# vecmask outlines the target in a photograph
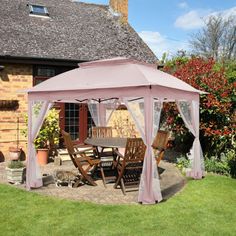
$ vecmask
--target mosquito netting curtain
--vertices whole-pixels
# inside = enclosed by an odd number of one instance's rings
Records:
[[[27,162],[26,183],[26,187],[27,189],[40,187],[42,186],[42,177],[40,169],[38,163],[37,163],[35,146],[34,145],[34,141],[43,123],[45,117],[52,105],[53,104],[48,101],[29,101],[28,106],[28,155]]]
[[[88,100],[88,107],[93,120],[95,125],[98,126],[106,126],[108,123],[111,117],[113,112],[118,106],[120,104],[118,99],[114,98],[115,99],[97,99],[99,100],[94,99]]]
[[[190,160],[191,166],[191,170],[186,172],[187,176],[189,176],[198,179],[202,178],[204,171],[204,160],[202,151],[199,138],[199,102],[197,101],[177,101],[177,106],[185,125],[194,136],[195,137],[192,148],[191,148],[189,156],[188,156]]]
[[[139,189],[138,201],[147,204],[155,202],[160,202],[162,199],[158,173],[153,151],[152,146],[151,146],[155,137],[157,131],[159,127],[160,117],[162,105],[162,100],[155,100],[151,97],[146,98],[142,98],[134,99],[124,98],[124,101],[127,107],[135,122],[136,126],[139,131],[144,142],[147,147],[145,155],[142,174]]]
[[[147,148],[139,190],[138,201],[144,203],[150,203],[154,201],[160,202],[162,198],[160,187],[159,178],[157,171],[153,150],[151,146],[159,127],[161,113],[163,102],[163,100],[152,97],[144,98],[127,98],[122,99],[129,111],[142,138],[147,146]],[[180,113],[186,126],[195,137],[193,146],[190,152],[191,170],[187,172],[187,175],[196,178],[201,178],[204,171],[203,158],[199,138],[199,104],[195,101],[176,101]],[[96,125],[106,125],[112,113],[116,108],[119,103],[117,100],[105,100],[105,102],[97,103],[93,101],[88,104],[92,116]]]
[[[133,118],[143,140],[147,147],[144,161],[139,190],[138,201],[144,204],[152,204],[156,202],[160,202],[162,198],[156,163],[152,147],[153,140],[159,128],[160,117],[163,101],[162,99],[158,99],[153,96],[140,97],[142,98],[130,97],[122,97],[122,102],[124,102]],[[27,175],[26,184],[28,189],[42,186],[42,178],[39,167],[36,160],[36,153],[34,145],[34,141],[43,122],[45,116],[52,105],[52,103],[48,101],[29,101],[28,110],[28,148]],[[203,160],[199,138],[199,101],[195,100],[189,100],[182,101],[177,101],[178,108],[183,119],[187,127],[195,137],[195,138],[191,152],[191,160],[192,165],[191,169],[187,174],[194,178],[202,178],[204,171]],[[102,99],[96,100],[92,99],[87,101],[89,109],[95,124],[98,126],[106,126],[113,112],[117,107],[119,103],[119,99]]]

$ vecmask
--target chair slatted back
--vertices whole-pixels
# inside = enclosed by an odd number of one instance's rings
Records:
[[[157,133],[157,134],[153,142],[152,147],[155,149],[160,150],[160,151],[164,149],[164,150],[166,149],[169,137],[169,135],[170,135],[168,131],[164,131],[160,130]]]
[[[131,187],[137,187],[139,186],[140,178],[142,172],[143,164],[146,148],[146,146],[141,138],[128,138],[127,140],[125,152],[123,157],[120,153],[117,166],[118,175],[114,188],[117,188],[118,184],[121,187],[123,194],[126,194],[126,188]]]
[[[76,157],[75,153],[75,149],[74,147],[73,142],[69,133],[68,133],[63,130],[61,132],[65,142],[65,144],[71,159],[74,165],[77,166],[77,163],[75,157]]]
[[[165,150],[167,147],[169,136],[170,135],[168,131],[164,131],[160,130],[157,133],[157,134],[152,145],[152,146],[154,150],[154,153],[156,160],[158,166],[160,162],[163,159]]]
[[[125,152],[124,156],[124,160],[126,163],[129,162],[136,162],[143,161],[144,159],[146,148],[146,146],[141,138],[128,138],[127,140]]]
[[[65,144],[67,148],[69,154],[73,155],[75,152],[73,142],[69,133],[68,133],[63,130],[61,132],[65,142]]]
[[[80,152],[74,147],[72,139],[70,134],[62,130],[61,132],[64,139],[67,150],[70,157],[72,161],[76,168],[77,167],[79,166],[77,165],[81,165],[81,162],[88,161],[86,162],[90,163],[90,161],[89,159],[84,152]]]
[[[69,133],[68,133],[63,130],[61,132],[65,142],[66,147],[68,151],[70,157],[74,165],[79,171],[82,176],[80,181],[85,180],[91,184],[91,185],[95,186],[97,185],[94,181],[88,174],[88,172],[93,166],[98,165],[98,162],[91,159],[84,153],[86,152],[80,152],[74,147],[73,142]],[[86,170],[85,168],[84,170],[83,166],[87,166]],[[75,185],[79,184],[79,180],[78,183]]]
[[[100,127],[92,127],[92,137],[95,138],[105,138],[112,137],[112,127],[104,127],[98,126]]]

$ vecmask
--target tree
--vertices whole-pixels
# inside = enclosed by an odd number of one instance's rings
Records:
[[[211,15],[205,22],[205,26],[199,31],[195,34],[193,34],[190,41],[190,45],[192,46],[194,54],[209,58],[210,56],[216,60],[223,59],[236,59],[236,19],[233,15],[226,18],[220,15]]]
[[[232,81],[230,82],[226,72],[225,66],[221,65],[211,58],[207,59],[196,57],[189,58],[185,57],[181,57],[179,58],[175,58],[165,64],[164,71],[165,71],[170,73],[198,89],[208,92],[210,94],[202,95],[200,101],[200,137],[205,153],[209,155],[214,155],[219,157],[221,153],[225,152],[229,149],[233,149],[232,145],[232,141],[235,136],[235,126],[233,123],[234,106],[233,105],[233,95],[235,92],[235,88],[236,84]],[[166,104],[163,113],[166,117],[165,118],[167,125],[176,133],[177,137],[181,136],[182,139],[187,132],[180,116],[178,116],[178,112],[173,104]],[[234,76],[228,69],[230,76]]]

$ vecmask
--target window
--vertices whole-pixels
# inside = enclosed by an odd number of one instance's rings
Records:
[[[46,65],[34,65],[33,68],[33,76],[40,77],[52,77],[56,75],[60,74],[75,68],[75,67],[62,66]]]
[[[40,67],[38,68],[37,69],[37,76],[46,77],[51,77],[55,76],[55,69],[53,68],[48,68]]]
[[[65,106],[65,128],[64,126],[65,131],[70,133],[72,137],[73,140],[79,139],[79,113],[80,105],[78,104],[70,103],[66,103]]]
[[[28,5],[30,10],[30,14],[44,16],[49,16],[49,14],[47,8],[45,6],[37,5],[30,5],[32,4]]]
[[[33,68],[33,76],[34,80],[33,81],[33,85],[39,84],[40,83],[44,81],[49,78],[54,76],[65,72],[69,70],[74,69],[74,67],[57,66],[45,65],[34,65]]]

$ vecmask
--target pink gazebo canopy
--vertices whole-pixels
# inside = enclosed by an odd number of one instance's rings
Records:
[[[57,100],[64,98],[74,100],[74,93],[77,100],[78,96],[81,99],[108,97],[113,97],[117,95],[119,97],[132,94],[142,95],[141,92],[149,91],[158,92],[159,98],[163,93],[163,97],[174,99],[174,101],[178,95],[179,93],[181,98],[198,95],[204,92],[198,90],[181,80],[171,75],[156,69],[156,65],[142,63],[131,59],[121,58],[114,58],[114,59],[94,61],[79,64],[79,68],[60,74],[45,81],[28,90],[29,96],[36,99]],[[153,90],[149,90],[151,86]],[[172,92],[168,96],[168,92]],[[176,94],[171,96],[172,93]]]
[[[157,70],[156,65],[145,64],[131,59],[121,58],[113,58],[113,59],[88,62],[79,64],[79,68],[74,69],[49,79],[32,88],[27,90],[29,103],[29,122],[28,126],[29,130],[28,141],[29,144],[27,168],[27,188],[38,187],[42,184],[37,164],[35,158],[35,154],[33,146],[33,141],[36,136],[50,103],[57,102],[86,102],[95,99],[112,99],[116,98],[126,102],[127,107],[129,98],[142,98],[144,102],[144,117],[145,123],[143,133],[143,138],[147,148],[140,188],[139,201],[147,204],[156,202],[161,200],[159,181],[156,178],[155,162],[153,157],[151,148],[153,132],[153,104],[154,99],[160,101],[186,101],[190,104],[189,109],[192,115],[192,124],[188,124],[195,137],[196,141],[194,144],[194,163],[190,175],[194,177],[200,178],[203,174],[200,157],[200,151],[196,151],[200,149],[199,136],[199,94],[205,93],[194,88],[188,84],[173,76],[164,72]],[[32,104],[36,101],[41,101],[44,105],[36,125],[32,129]]]

